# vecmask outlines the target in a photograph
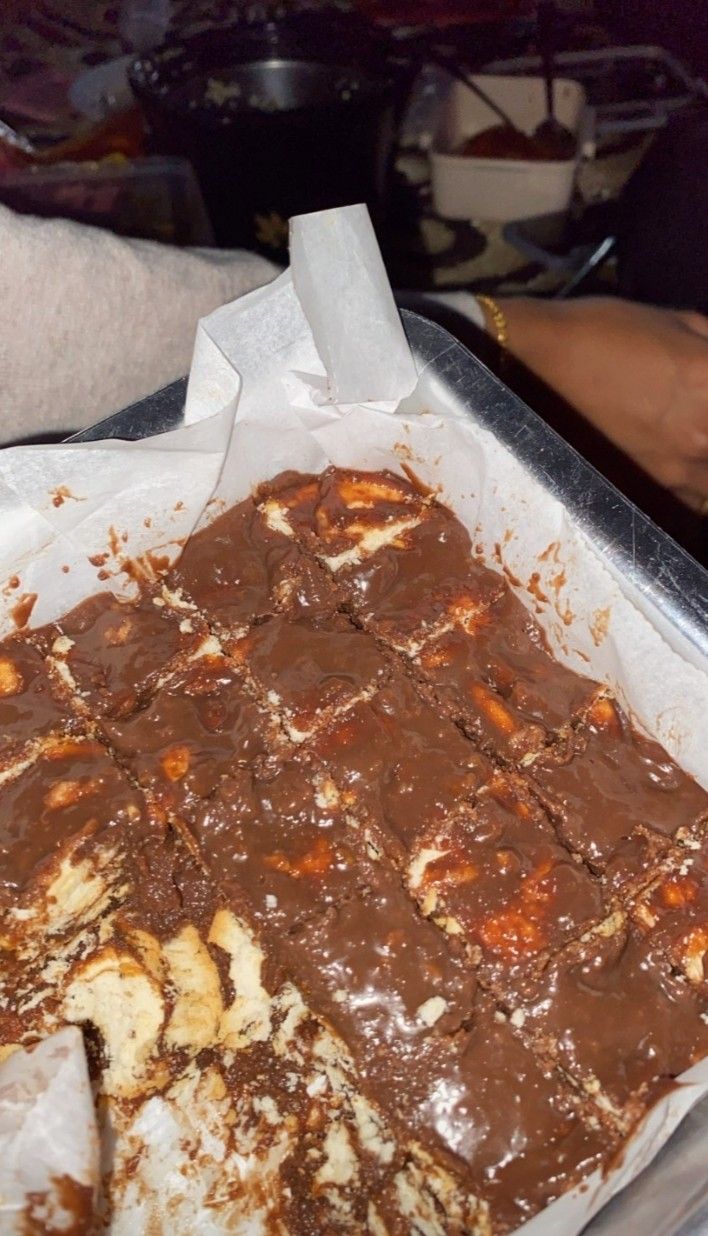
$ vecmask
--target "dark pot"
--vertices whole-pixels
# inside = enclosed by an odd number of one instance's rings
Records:
[[[136,62],[130,71],[131,84],[145,111],[156,150],[188,157],[196,170],[219,245],[243,245],[284,260],[287,248],[287,219],[292,215],[365,200],[375,221],[383,222],[398,126],[414,71],[353,14],[335,13],[296,13],[277,22],[239,25],[198,35],[182,44],[165,45]]]

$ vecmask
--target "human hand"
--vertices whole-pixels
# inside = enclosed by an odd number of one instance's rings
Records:
[[[544,301],[513,297],[498,301],[508,321],[508,350],[656,479],[691,506],[704,511],[708,502],[708,319],[701,314],[660,309],[613,298],[596,297],[569,301]]]

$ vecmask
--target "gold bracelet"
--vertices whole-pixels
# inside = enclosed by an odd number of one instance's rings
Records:
[[[497,345],[502,356],[506,353],[508,341],[508,326],[506,316],[497,301],[488,295],[477,294],[476,298],[493,326]]]

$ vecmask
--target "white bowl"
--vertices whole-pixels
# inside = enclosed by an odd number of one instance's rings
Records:
[[[586,98],[584,88],[575,81],[558,78],[554,84],[554,111],[556,118],[576,136],[577,142],[573,157],[567,160],[523,160],[468,157],[451,153],[465,141],[500,121],[496,114],[462,82],[454,81],[443,108],[439,126],[430,155],[433,202],[437,214],[448,219],[509,221],[566,210],[570,202],[577,167],[583,147],[588,138]],[[542,77],[497,76],[485,75],[473,78],[491,99],[498,103],[516,125],[529,136],[546,117],[545,86]]]

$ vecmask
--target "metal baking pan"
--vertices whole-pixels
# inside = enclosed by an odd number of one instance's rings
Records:
[[[621,581],[624,591],[677,651],[695,662],[708,655],[708,573],[616,489],[443,328],[405,309],[401,314],[408,339],[420,365],[423,387],[427,374],[444,383],[472,409],[471,414],[504,443],[554,497],[558,498],[592,543],[608,569]],[[695,1236],[708,1234],[708,1098],[697,1105],[645,1172],[603,1210],[585,1230],[592,1236],[601,1236],[611,1215],[614,1225],[620,1221],[627,1232],[643,1231],[646,1236]],[[186,379],[182,379],[72,437],[70,441],[143,438],[177,428],[183,420]]]

